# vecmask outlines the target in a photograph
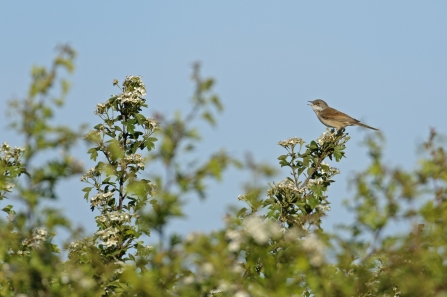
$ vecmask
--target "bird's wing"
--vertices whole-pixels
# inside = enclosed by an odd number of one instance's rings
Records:
[[[320,112],[320,116],[324,119],[331,120],[333,120],[346,123],[350,123],[354,124],[360,122],[360,121],[353,118],[348,115],[333,108],[328,107]]]

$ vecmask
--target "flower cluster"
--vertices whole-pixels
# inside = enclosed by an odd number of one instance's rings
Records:
[[[321,211],[324,212],[332,210],[330,209],[332,208],[328,205],[319,204],[318,206],[317,204],[317,208]]]
[[[138,107],[145,103],[145,99],[141,98],[146,95],[146,88],[140,76],[127,76],[123,84],[123,93],[112,97],[119,104],[130,106],[134,106]],[[103,115],[107,114],[108,110],[114,107],[112,100],[105,103],[101,103],[97,104],[95,111],[95,115]],[[113,84],[118,86],[118,81],[114,80]]]
[[[90,288],[94,287],[95,283],[94,280],[86,276],[81,269],[74,269],[74,270],[67,272],[62,273],[61,277],[61,281],[63,284],[67,284],[71,282],[73,282],[77,283],[82,287],[86,289],[90,289]]]
[[[329,130],[326,130],[321,136],[317,138],[317,142],[318,142],[321,147],[324,143],[333,141],[335,138],[335,134],[330,132]]]
[[[123,84],[125,91],[121,94],[117,96],[117,102],[123,104],[142,105],[146,100],[140,97],[146,96],[146,89],[144,84],[142,81],[140,76],[127,76]]]
[[[324,181],[323,178],[320,177],[315,179],[310,179],[307,184],[306,186],[309,190],[315,185],[319,185],[323,184]]]
[[[303,145],[305,143],[302,139],[297,137],[294,137],[292,138],[278,142],[279,145],[285,148],[291,148],[295,146],[297,144]]]
[[[126,263],[122,261],[116,261],[113,263],[115,266],[114,273],[117,274],[121,274],[123,273],[126,266]]]
[[[115,227],[110,227],[103,230],[98,231],[94,234],[99,237],[102,242],[102,243],[105,247],[109,247],[113,246],[117,244],[119,239],[119,229]]]
[[[259,217],[255,216],[250,216],[245,219],[243,223],[243,227],[246,234],[250,236],[256,243],[261,244],[266,244],[270,238],[276,239],[282,237],[282,232],[280,226],[276,223],[268,221],[262,221]]]
[[[132,215],[123,211],[112,211],[105,214],[96,217],[96,220],[99,224],[99,222],[103,223],[108,222],[115,222],[121,224],[127,223],[130,222]]]
[[[83,182],[85,182],[89,180],[90,179],[95,178],[101,175],[101,173],[94,167],[90,169],[85,173],[85,174],[81,176],[80,180]]]
[[[0,185],[0,191],[11,192],[13,187],[16,185],[13,184],[8,182],[4,182],[4,183]]]
[[[26,171],[24,166],[20,160],[25,149],[18,147],[11,148],[9,144],[5,142],[0,147],[0,166],[1,170],[0,177],[0,199],[2,199],[6,193],[11,192],[15,184],[9,182],[8,180],[12,181],[16,177]]]
[[[339,169],[338,169],[334,167],[330,167],[330,165],[329,164],[325,162],[321,162],[321,166],[320,171],[322,174],[327,174],[329,178],[340,173]]]
[[[69,252],[68,257],[71,258],[72,256],[77,257],[82,254],[83,254],[87,251],[90,250],[94,243],[93,244],[93,240],[90,236],[81,240],[78,239],[70,243],[68,247]]]
[[[96,109],[94,113],[96,115],[98,115],[105,114],[109,106],[107,103],[99,103],[98,105],[97,103]]]
[[[92,197],[90,203],[91,207],[96,207],[106,205],[109,201],[113,194],[112,192],[99,192],[99,193]]]
[[[124,160],[127,164],[134,164],[138,167],[137,168],[145,170],[144,169],[144,160],[140,154],[134,153],[136,154],[132,154],[125,157]]]
[[[141,104],[145,102],[146,101],[139,96],[141,95],[136,94],[133,92],[126,92],[119,95],[118,94],[117,100],[119,103],[124,104],[129,104],[136,105]]]
[[[236,252],[240,250],[241,245],[244,241],[244,237],[242,233],[240,231],[236,230],[227,230],[225,236],[230,242],[228,245],[228,247],[229,251],[234,252]]]
[[[2,162],[4,160],[17,159],[25,150],[24,148],[16,147],[18,146],[14,147],[11,151],[11,149],[10,145],[6,142],[4,142],[0,148],[1,158]]]
[[[312,233],[305,237],[302,241],[302,245],[303,249],[307,252],[309,256],[309,260],[310,264],[316,267],[321,266],[322,263],[323,265],[324,257],[324,248],[325,248],[323,243],[316,235]]]
[[[20,158],[25,150],[25,149],[18,147],[14,147],[12,150],[9,144],[5,142],[0,148],[0,166],[8,170],[3,173],[6,176],[10,176],[10,167],[21,167]],[[6,187],[10,190],[13,186],[12,184],[7,184]]]
[[[274,184],[267,192],[267,196],[271,196],[270,197],[279,195],[279,194],[283,195],[287,197],[301,197],[304,191],[304,189],[296,187],[295,183],[288,179],[286,179]]]
[[[251,195],[249,194],[241,194],[243,195],[238,195],[238,200],[243,201],[248,201],[247,198]]]
[[[42,227],[43,228],[36,228],[33,232],[30,238],[29,238],[22,240],[22,245],[25,249],[28,248],[35,248],[39,247],[41,242],[47,240],[48,238],[48,233],[46,229]]]
[[[153,131],[159,129],[160,125],[160,123],[156,120],[148,117],[144,123],[145,128]]]
[[[259,217],[254,215],[252,215],[245,218],[244,219],[241,230],[228,229],[225,234],[226,239],[229,241],[228,248],[229,252],[235,252],[239,251],[247,239],[251,238],[258,244],[262,245],[267,243],[269,239],[278,239],[283,235],[283,231],[278,223],[269,220],[265,221]]]

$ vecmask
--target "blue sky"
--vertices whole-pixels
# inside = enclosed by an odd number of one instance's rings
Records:
[[[323,99],[330,105],[382,131],[387,139],[385,159],[389,163],[411,169],[415,164],[417,144],[426,138],[430,126],[446,135],[447,87],[447,1],[161,1],[105,2],[93,1],[61,2],[8,2],[2,4],[0,12],[0,78],[2,82],[1,103],[3,107],[10,98],[24,96],[29,82],[29,69],[34,64],[50,65],[56,44],[68,43],[77,50],[76,71],[72,77],[73,87],[65,107],[55,120],[74,126],[84,122],[94,125],[100,121],[93,114],[94,106],[116,92],[111,83],[114,78],[121,80],[127,75],[142,75],[148,90],[149,116],[154,110],[171,113],[178,108],[186,113],[193,86],[189,78],[192,62],[202,61],[204,76],[213,76],[217,81],[216,90],[225,105],[225,113],[218,118],[219,126],[213,129],[204,127],[204,140],[198,154],[206,155],[222,147],[239,157],[249,150],[257,159],[276,164],[276,157],[284,152],[276,142],[295,136],[300,137],[309,142],[319,136],[325,129],[307,104],[308,100]],[[223,226],[222,219],[229,204],[238,204],[237,195],[241,194],[241,176],[233,172],[225,176],[227,182],[210,188],[211,198],[203,203],[192,197],[186,207],[189,219],[171,224],[171,229],[184,234],[193,230],[209,231]],[[336,165],[342,172],[328,193],[333,208],[325,224],[329,227],[346,219],[346,210],[341,206],[342,200],[350,197],[349,178],[368,164],[367,151],[359,144],[370,130],[349,127],[352,138],[347,147],[347,159]],[[92,214],[80,190],[84,185],[74,179],[60,186],[61,200],[56,203],[76,222],[92,232],[95,226]],[[21,140],[5,128],[8,120],[0,116],[1,142],[7,141],[14,145],[22,145]],[[85,154],[84,161],[87,168],[92,165]],[[278,180],[286,175],[284,170]]]

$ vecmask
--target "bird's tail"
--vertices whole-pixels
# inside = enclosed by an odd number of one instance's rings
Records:
[[[380,130],[372,127],[359,122],[357,123],[356,124],[356,125],[367,128],[378,131]]]

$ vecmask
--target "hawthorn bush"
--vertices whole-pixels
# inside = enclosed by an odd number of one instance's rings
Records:
[[[60,71],[73,72],[75,52],[67,46],[62,46],[50,69],[33,67],[31,87],[25,99],[12,101],[10,105],[11,127],[25,139],[23,148],[12,148],[5,141],[0,149],[0,200],[12,199],[23,206],[18,210],[11,205],[3,204],[4,217],[0,222],[0,296],[362,296],[447,296],[447,186],[447,161],[444,146],[434,129],[423,146],[424,152],[414,170],[408,171],[387,166],[382,159],[383,137],[379,132],[365,137],[371,164],[350,181],[354,193],[348,201],[348,208],[355,216],[355,221],[332,233],[322,230],[322,222],[330,209],[330,187],[339,171],[329,163],[342,162],[349,137],[344,131],[327,130],[320,137],[307,143],[302,139],[294,137],[277,143],[284,149],[284,154],[278,157],[279,167],[286,168],[290,174],[274,182],[276,169],[264,164],[259,164],[250,159],[239,161],[223,149],[198,162],[189,162],[190,153],[199,145],[200,133],[194,123],[201,120],[216,126],[215,113],[224,110],[219,98],[212,90],[214,80],[201,78],[198,64],[194,68],[192,77],[195,85],[191,110],[184,115],[179,112],[172,118],[159,114],[151,118],[144,115],[147,107],[146,88],[140,76],[127,76],[122,83],[113,81],[118,93],[95,107],[100,122],[89,131],[51,124],[56,107],[62,107],[70,84]],[[185,235],[166,235],[166,226],[173,218],[182,217],[186,195],[194,194],[203,199],[213,199],[206,187],[212,180],[221,180],[229,166],[251,171],[253,178],[246,183],[245,194],[238,197],[247,206],[227,213],[223,230]],[[55,188],[59,181],[78,174],[85,187],[78,200],[96,213],[96,231],[91,237],[79,233],[59,211],[42,202],[46,199],[58,199]],[[86,170],[70,151],[83,137],[89,145],[88,155],[96,165]],[[70,241],[63,248],[53,244],[53,238],[61,227],[71,233]],[[408,227],[398,233],[388,231],[395,221]],[[148,237],[158,234],[159,245],[147,245]],[[150,176],[144,172],[148,167],[157,168],[158,173]],[[61,91],[57,96],[51,95],[55,89]],[[50,154],[59,149],[63,154]],[[264,178],[272,182],[263,185]],[[69,253],[63,257],[62,248]]]

